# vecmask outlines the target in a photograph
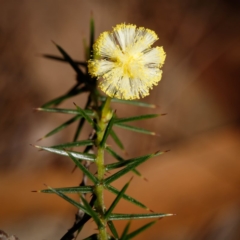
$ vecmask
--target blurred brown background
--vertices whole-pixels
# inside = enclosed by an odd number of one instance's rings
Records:
[[[38,151],[29,145],[59,124],[66,120],[67,116],[33,112],[32,108],[40,106],[45,102],[66,92],[74,83],[75,74],[68,65],[41,58],[41,53],[59,54],[51,40],[57,41],[74,59],[84,60],[82,38],[88,39],[90,15],[92,11],[96,24],[96,36],[120,22],[131,23],[153,29],[159,36],[158,45],[162,45],[167,53],[167,58],[162,81],[144,101],[159,105],[158,109],[147,109],[117,105],[112,105],[121,116],[151,113],[167,113],[167,116],[135,124],[160,133],[160,137],[145,136],[118,129],[121,139],[127,138],[125,143],[129,158],[160,150],[172,149],[169,153],[150,161],[138,169],[150,181],[146,182],[136,176],[127,192],[140,200],[156,212],[169,212],[178,214],[173,217],[163,219],[136,239],[187,240],[240,240],[240,163],[239,159],[240,139],[239,119],[240,115],[240,85],[239,81],[240,47],[240,2],[236,0],[217,0],[209,1],[191,0],[149,1],[137,0],[122,1],[100,0],[74,0],[70,1],[58,0],[24,0],[20,1],[8,0],[0,0],[0,91],[1,97],[0,142],[0,228],[10,234],[14,234],[22,240],[58,240],[72,224],[76,209],[56,196],[32,193],[31,190],[44,188],[43,183],[55,187],[77,185],[81,179],[79,171],[71,174],[73,164],[66,158]],[[72,140],[76,125],[39,143],[43,145],[55,144]],[[119,205],[118,212],[143,212],[123,200]],[[96,227],[90,222],[79,239],[86,237]],[[133,174],[129,174],[115,185],[120,188]],[[84,106],[85,96],[74,99],[80,106]],[[132,229],[146,222],[138,220],[132,224]],[[119,221],[116,225],[121,232],[125,223]],[[88,135],[90,128],[86,126],[82,139]],[[113,198],[109,193],[106,201],[108,206]],[[113,161],[108,155],[107,161]]]

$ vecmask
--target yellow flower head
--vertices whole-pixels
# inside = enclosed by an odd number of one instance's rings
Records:
[[[99,86],[101,90],[111,97],[122,99],[135,99],[149,95],[149,90],[160,81],[162,73],[160,69],[164,62],[166,55],[162,47],[151,48],[151,46],[158,38],[155,32],[142,27],[138,28],[134,25],[130,24],[119,24],[110,32],[103,32],[99,37],[93,47],[94,54],[97,58],[93,60],[90,60],[88,64],[89,72],[92,76],[96,77],[101,80]]]

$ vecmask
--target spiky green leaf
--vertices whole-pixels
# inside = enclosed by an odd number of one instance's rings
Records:
[[[116,133],[115,132],[114,130],[113,132],[113,128],[110,132],[110,134],[114,141],[118,146],[120,149],[124,150],[124,147],[121,141],[118,137]]]
[[[69,153],[74,157],[81,160],[91,161],[95,161],[96,157],[94,154],[83,153],[72,151],[67,151],[54,148],[48,147],[44,147],[35,145],[35,147],[46,151],[61,155],[65,156],[69,156]]]
[[[83,153],[87,153],[91,150],[89,149],[92,149],[92,146],[86,146],[83,152]],[[77,166],[75,165],[74,169],[71,171],[74,172],[76,170]]]
[[[120,238],[122,239],[119,240],[131,239],[136,236],[140,234],[140,233],[144,231],[148,228],[152,226],[152,225],[156,223],[156,221],[152,221],[152,222],[146,224],[134,231],[126,236],[125,239]]]
[[[73,142],[65,143],[57,145],[51,146],[51,148],[56,148],[63,149],[75,147],[86,146],[92,146],[93,144],[93,140],[81,140],[83,141],[79,141]]]
[[[98,179],[84,166],[79,162],[80,161],[76,159],[70,151],[69,150],[68,154],[71,159],[72,159],[75,164],[89,179],[95,184],[99,183],[98,182]]]
[[[49,59],[58,61],[67,63],[68,61],[65,59],[61,57],[49,54],[42,54],[42,56]],[[73,60],[74,63],[78,65],[86,67],[85,66],[88,64],[85,62],[79,61],[77,60]]]
[[[77,141],[78,138],[85,122],[85,118],[84,118],[80,119],[80,120],[76,130],[73,140],[73,141]],[[86,110],[89,106],[91,103],[91,95],[89,94],[87,102],[86,102],[84,110],[86,113],[88,115],[86,111]]]
[[[108,221],[107,223],[111,232],[112,232],[113,236],[117,239],[119,239],[119,237],[116,229],[112,221]]]
[[[113,125],[127,130],[128,130],[140,133],[152,135],[157,135],[156,133],[145,129],[133,126],[128,125],[126,124],[120,123],[116,123]]]
[[[69,55],[64,49],[54,42],[53,42],[60,52],[64,58],[72,67],[78,75],[78,77],[80,77],[83,82],[87,80],[85,79],[86,77],[78,66],[72,59]]]
[[[114,124],[119,123],[129,122],[133,121],[144,120],[153,118],[161,116],[160,114],[146,114],[148,115],[132,116],[134,117],[121,118],[115,119]]]
[[[114,200],[109,208],[106,212],[104,216],[106,220],[107,219],[108,219],[114,209],[124,194],[128,187],[130,183],[130,181],[127,183],[126,183],[117,196]]]
[[[109,219],[113,221],[116,220],[125,220],[140,219],[144,219],[157,218],[161,218],[171,216],[173,216],[173,214],[157,213],[138,214],[128,214],[114,213],[116,214],[111,214],[109,217]]]
[[[109,184],[124,175],[128,172],[135,168],[147,160],[151,158],[161,154],[165,152],[157,152],[157,153],[146,155],[130,161],[131,162],[124,161],[126,162],[114,163],[113,165],[121,164],[128,163],[128,165],[126,167],[112,175],[104,180],[105,185],[106,184]]]
[[[93,121],[93,119],[88,116],[83,109],[82,109],[74,103],[74,104],[79,112],[81,116],[83,116],[86,120],[94,129],[99,130],[99,128],[97,124]]]
[[[80,115],[79,111],[75,109],[70,109],[54,108],[37,108],[34,110],[46,112],[58,113],[69,114]],[[93,116],[91,117],[95,116],[95,113],[91,110],[84,109],[83,111],[89,116]]]
[[[125,166],[129,166],[133,164],[138,164],[138,163],[146,160],[154,156],[153,154],[149,154],[149,155],[142,156],[137,158],[133,158],[128,160],[120,161],[122,162],[113,163],[105,165],[106,172],[107,171],[114,169],[120,168]]]
[[[150,209],[143,204],[137,200],[129,196],[130,195],[123,194],[122,198],[140,207],[144,209],[148,210]],[[121,192],[119,190],[110,185],[105,186],[106,189],[115,194],[117,195]]]
[[[124,229],[120,238],[120,240],[127,240],[127,238],[126,237],[130,227],[131,222],[129,221],[126,225]]]
[[[78,186],[74,187],[68,187],[60,188],[44,189],[39,191],[39,192],[44,193],[55,193],[55,192],[51,190],[54,189],[56,191],[68,194],[76,193],[80,194],[78,193],[93,193],[93,187],[91,186]]]
[[[67,240],[71,239],[74,234],[77,230],[78,233],[77,234],[81,231],[85,223],[91,218],[90,215],[86,214],[84,214],[84,215],[81,219],[80,221],[75,224],[74,225],[73,227],[68,230],[66,234],[64,234],[64,236],[60,239],[63,240]],[[97,195],[93,194],[89,204],[92,208],[96,200],[96,196]]]
[[[85,122],[85,118],[81,118],[78,124],[76,131],[74,135],[73,141],[76,141],[78,138],[81,132]]]
[[[97,224],[98,228],[102,228],[103,226],[103,225],[98,215],[92,208],[85,198],[81,196],[81,199],[85,207],[89,213],[92,217],[96,224]]]
[[[62,124],[46,134],[45,136],[38,140],[41,140],[48,137],[53,135],[59,132],[67,127],[82,117],[83,116],[78,115],[76,116],[75,116]]]
[[[59,191],[48,186],[49,190],[50,189],[56,194],[71,204],[80,209],[85,213],[88,213],[86,214],[90,215],[88,209],[87,211],[86,207],[77,202],[70,198],[66,195]]]
[[[112,149],[110,147],[106,147],[107,152],[113,156],[116,160],[120,162],[125,161],[125,159],[124,159],[119,155]],[[139,170],[134,169],[132,170],[136,175],[141,176],[143,175],[138,171]]]
[[[104,133],[104,135],[100,144],[101,147],[104,147],[107,139],[112,129],[112,128],[114,121],[114,116],[112,116],[112,117],[108,123],[106,129]]]
[[[74,90],[75,91],[71,91],[62,96],[56,98],[42,105],[42,108],[46,108],[51,106],[54,105],[58,105],[63,101],[67,99],[82,93],[87,91],[87,88],[83,87],[82,88]]]

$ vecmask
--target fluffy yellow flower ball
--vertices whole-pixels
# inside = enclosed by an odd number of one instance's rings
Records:
[[[135,99],[149,95],[149,90],[161,80],[162,72],[161,68],[165,60],[166,55],[162,47],[151,48],[151,46],[158,38],[155,32],[142,27],[138,28],[134,25],[130,24],[119,24],[110,32],[103,32],[96,41],[93,48],[95,59],[89,61],[88,64],[89,72],[93,77],[97,77],[100,81],[99,86],[103,92],[105,92],[108,96],[126,100]]]

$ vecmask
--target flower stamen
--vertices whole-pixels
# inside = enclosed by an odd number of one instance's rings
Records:
[[[100,80],[99,86],[103,92],[112,97],[123,99],[135,99],[149,95],[149,90],[160,81],[162,74],[161,68],[165,60],[166,55],[162,47],[151,48],[151,46],[158,38],[155,32],[142,27],[138,28],[134,25],[130,24],[120,24],[114,27],[112,32],[105,32],[100,35],[93,47],[95,56],[100,57],[93,60],[90,60],[88,65],[90,74]]]

